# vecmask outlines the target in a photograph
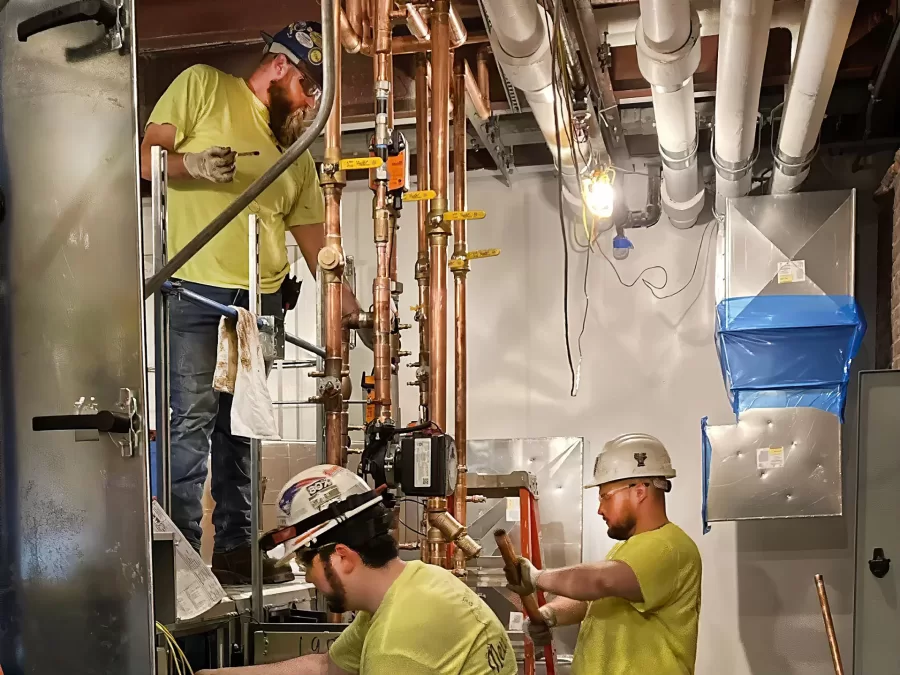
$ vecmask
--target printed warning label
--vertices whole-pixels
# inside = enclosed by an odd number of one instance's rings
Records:
[[[431,442],[430,438],[419,438],[415,439],[414,458],[414,483],[416,487],[430,487],[432,474],[431,457]]]
[[[757,450],[757,465],[759,470],[766,470],[780,468],[784,466],[784,452],[783,447],[771,447],[767,448],[761,448]]]
[[[802,282],[806,280],[805,265],[805,260],[796,260],[780,263],[778,267],[777,280],[778,284]]]

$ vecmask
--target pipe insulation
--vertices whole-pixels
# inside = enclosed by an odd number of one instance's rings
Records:
[[[639,5],[630,3],[598,7],[593,10],[594,18],[600,35],[604,35],[611,48],[635,45],[635,28],[640,14]],[[791,43],[792,61],[795,54],[803,16],[804,0],[777,0],[774,4],[770,21],[770,29],[787,29],[791,34]],[[691,3],[691,7],[698,12],[701,37],[721,35],[722,9],[720,0],[697,0]]]
[[[557,111],[554,115],[553,62],[550,38],[553,20],[535,0],[483,0],[484,9],[493,24],[490,39],[495,59],[501,64],[504,74],[513,85],[522,91],[549,147],[557,168],[562,175],[567,192],[580,200],[581,189],[575,169],[576,158],[580,171],[588,170],[593,149],[602,149],[600,137],[591,134],[589,140],[575,141],[567,116],[566,103],[560,95],[556,103]],[[560,141],[560,153],[557,152],[557,133]],[[578,155],[573,156],[573,142]]]
[[[795,191],[805,179],[817,147],[817,139],[859,0],[807,0],[796,55],[789,83],[775,153],[772,186],[772,194],[781,194]]]
[[[715,209],[717,214],[724,214],[726,198],[747,195],[751,189],[753,156],[756,138],[757,116],[767,43],[773,8],[773,0],[722,0],[715,107],[714,150],[714,162],[717,167]]]
[[[700,60],[700,26],[697,12],[691,9],[688,0],[641,0],[641,13],[635,29],[638,64],[644,78],[650,83],[663,169],[662,201],[663,209],[674,226],[682,229],[691,227],[696,221],[703,206],[705,195],[697,163],[697,123],[694,108],[694,94],[693,77]],[[683,28],[672,27],[669,33],[659,28],[660,16],[687,24],[687,41],[670,51],[660,51],[657,44],[674,44],[674,36],[664,43],[653,39],[686,34]],[[644,25],[651,27],[649,35]]]

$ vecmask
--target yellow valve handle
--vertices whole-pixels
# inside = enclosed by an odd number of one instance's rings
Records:
[[[481,210],[469,210],[467,211],[450,211],[446,212],[442,215],[443,221],[462,220],[478,220],[486,218],[486,212]]]
[[[414,202],[425,201],[435,199],[437,195],[435,191],[431,190],[422,190],[418,191],[406,192],[402,197],[402,201],[407,202]]]
[[[490,249],[484,249],[469,251],[466,256],[468,260],[473,260],[494,257],[499,256],[502,250],[498,248],[492,248]]]
[[[501,251],[499,248],[494,248],[490,249],[484,249],[469,251],[464,258],[462,257],[454,257],[449,260],[448,266],[450,270],[454,270],[463,269],[467,260],[474,260],[486,258],[495,257],[499,255]]]
[[[342,159],[340,162],[340,166],[341,170],[371,169],[380,168],[383,164],[383,160],[378,157],[363,157],[361,158],[354,158]]]

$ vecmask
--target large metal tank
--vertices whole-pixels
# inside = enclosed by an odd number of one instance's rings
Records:
[[[118,8],[108,3],[71,3],[100,10],[92,17],[68,14],[59,0],[13,0],[0,14],[2,41],[0,48],[0,185],[7,199],[0,259],[0,569],[0,664],[6,675],[54,673],[120,675],[150,675],[154,667],[146,442],[139,419],[144,408],[144,364],[137,165],[136,68],[132,34],[119,28],[134,14],[131,0]],[[74,413],[80,400],[79,412],[107,411],[116,415],[112,431],[73,430],[79,421],[46,418]],[[72,23],[51,28],[53,17],[26,21],[55,8]],[[18,31],[30,31],[36,34],[21,42]],[[103,418],[91,418],[96,426],[104,426]],[[34,432],[34,426],[59,429]]]

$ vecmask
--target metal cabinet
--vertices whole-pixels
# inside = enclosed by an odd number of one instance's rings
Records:
[[[859,461],[856,566],[854,672],[859,674],[900,672],[900,644],[897,639],[900,628],[900,528],[897,523],[900,512],[900,371],[869,371],[860,374],[859,401]]]
[[[7,675],[59,673],[80,674],[151,675],[154,652],[150,557],[148,471],[141,419],[144,406],[144,367],[140,224],[137,170],[136,64],[131,33],[123,28],[133,14],[132,0],[66,4],[58,0],[13,0],[0,12],[0,184],[6,199],[5,217],[0,228],[0,547],[0,664]],[[69,418],[54,420],[47,416],[105,412],[91,422]],[[70,10],[78,4],[96,15],[74,16]],[[28,24],[28,20],[55,9],[57,21],[47,15]]]

